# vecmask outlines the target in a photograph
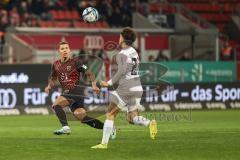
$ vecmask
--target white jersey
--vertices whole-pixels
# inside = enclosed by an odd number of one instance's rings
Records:
[[[124,74],[125,75],[124,79],[130,79],[134,78],[139,77],[139,58],[138,54],[134,48],[130,47],[128,49],[120,50],[122,51],[118,54],[121,55],[126,56],[126,66],[127,64],[126,70]]]
[[[114,57],[115,65],[117,64],[117,68],[116,70],[116,66],[114,66],[116,72],[108,83],[114,84],[118,83],[118,86],[116,90],[111,92],[110,97],[110,101],[117,105],[119,108],[124,110],[126,109],[129,111],[133,111],[137,109],[140,105],[140,102],[143,91],[140,80],[139,73],[139,58],[138,54],[134,48],[132,47],[128,47],[130,48],[123,49],[115,56]]]
[[[142,91],[142,88],[139,76],[139,58],[138,54],[134,48],[133,47],[129,47],[125,49],[123,49],[116,55],[117,71],[109,82],[113,84],[118,83],[119,83],[117,90],[119,93],[120,94],[128,95],[130,91],[134,90]]]

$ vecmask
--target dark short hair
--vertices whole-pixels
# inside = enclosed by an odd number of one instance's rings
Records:
[[[70,44],[66,41],[63,41],[59,42],[58,46],[62,45],[67,44],[69,45]]]
[[[124,43],[125,41],[126,45],[131,45],[135,42],[136,38],[136,33],[133,29],[129,27],[125,27],[125,29],[124,27],[121,33],[121,34],[124,39]]]

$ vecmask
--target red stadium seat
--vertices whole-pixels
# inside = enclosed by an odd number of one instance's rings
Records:
[[[46,21],[40,21],[39,24],[40,27],[44,28],[48,27],[48,25]]]
[[[50,11],[50,12],[53,18],[53,19],[57,19],[58,15],[57,16],[57,11],[53,10]]]
[[[201,4],[190,3],[186,3],[185,6],[190,9],[194,11],[203,12],[216,12],[220,11],[221,7],[218,5]]]
[[[56,27],[65,28],[70,27],[70,24],[72,24],[68,21],[54,21],[56,22],[50,21],[41,21],[39,24],[40,27],[46,27],[44,28],[49,27]]]
[[[150,12],[153,13],[158,13],[159,11],[158,7],[156,6],[157,5],[151,4],[149,7]]]
[[[84,22],[76,21],[75,20],[74,25],[75,27],[80,28],[87,28],[88,26],[88,24]]]
[[[239,45],[239,43],[238,42],[234,40],[230,40],[229,43],[232,47],[235,47]]]
[[[79,20],[80,19],[79,15],[77,11],[72,11],[72,18],[76,20]]]
[[[70,11],[66,11],[64,12],[65,14],[65,19],[71,20],[73,17],[72,12]]]
[[[220,22],[226,22],[230,20],[230,17],[228,15],[220,14],[222,15],[216,14],[201,14],[200,16],[209,21]]]
[[[109,26],[107,22],[106,21],[102,21],[101,24],[103,28],[108,28]]]
[[[40,21],[39,26],[45,28],[50,27],[54,27],[54,25],[52,21]]]
[[[224,12],[232,12],[233,10],[233,6],[232,6],[229,4],[225,4],[224,7]]]
[[[54,22],[50,21],[47,21],[47,26],[50,27],[54,27]]]
[[[102,23],[98,21],[98,23],[97,21],[95,25],[96,27],[97,28],[103,28],[102,24],[100,24]]]
[[[168,13],[172,13],[176,12],[176,8],[171,6],[167,4],[157,3],[152,3],[154,4],[150,4],[149,9],[151,13],[159,13],[160,11]]]
[[[88,23],[88,28],[97,28],[96,25],[96,23]]]
[[[57,11],[58,15],[57,13],[57,19],[61,20],[65,19],[65,16],[64,11]]]
[[[224,32],[225,28],[224,30],[225,24],[218,24],[217,26],[220,32]]]
[[[55,24],[54,25],[55,27],[66,28],[70,27],[70,22],[68,21],[57,21],[53,23]]]

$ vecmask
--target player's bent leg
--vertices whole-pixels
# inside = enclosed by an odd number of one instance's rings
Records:
[[[76,118],[81,121],[82,121],[87,114],[85,109],[83,108],[78,108],[74,110],[73,113]]]
[[[63,108],[69,105],[70,104],[68,100],[66,100],[68,99],[62,96],[58,96],[54,103],[53,102],[53,106],[59,105],[63,107]]]
[[[84,123],[94,128],[99,129],[103,129],[103,124],[104,126],[103,122],[100,121],[100,120],[87,116],[86,110],[83,108],[78,108],[74,110],[73,113],[75,117],[83,123]]]
[[[134,110],[136,111],[128,112],[127,116],[127,120],[129,123],[130,124],[134,124],[133,120],[134,118],[134,117],[138,116],[138,110]]]
[[[138,111],[136,108],[136,110],[128,112],[128,122],[132,124],[135,124],[145,126],[149,126],[150,122],[150,120],[145,118],[146,117],[140,116],[138,115]]]
[[[54,131],[54,134],[58,135],[65,134],[69,134],[71,133],[70,126],[69,128],[68,124],[65,111],[62,109],[70,104],[69,103],[67,99],[61,96],[59,96],[54,103],[52,107],[54,109],[55,113],[58,118],[60,123],[61,123],[62,127],[61,129]]]
[[[132,111],[131,110],[128,114],[128,119],[129,123],[145,126],[148,126],[149,127],[150,137],[151,139],[155,139],[155,138],[157,134],[157,124],[156,120],[153,120],[149,121],[151,120],[144,118],[146,117],[140,116],[138,115],[138,111],[136,110]]]

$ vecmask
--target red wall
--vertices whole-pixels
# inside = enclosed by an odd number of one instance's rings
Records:
[[[79,49],[84,47],[84,38],[88,35],[79,34],[77,35],[33,35],[29,36],[23,35],[18,35],[19,38],[28,44],[39,49],[51,49],[57,48],[57,45],[62,39],[63,38],[70,43],[71,50],[72,49]],[[156,50],[163,49],[168,49],[169,47],[169,42],[168,38],[170,38],[166,35],[148,35],[150,36],[145,36],[145,44],[146,50],[150,50],[152,49]],[[91,35],[93,36],[100,37],[103,39],[103,43],[105,44],[110,41],[115,43],[118,44],[119,35],[117,34],[111,34],[106,35]]]

